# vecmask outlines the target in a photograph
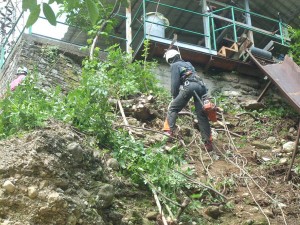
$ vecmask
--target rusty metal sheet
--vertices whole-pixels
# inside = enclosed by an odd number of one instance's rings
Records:
[[[257,65],[270,79],[279,89],[281,92],[287,99],[293,107],[300,114],[300,68],[290,57],[286,55],[283,62],[275,64],[261,65],[257,59],[248,51],[251,58]]]

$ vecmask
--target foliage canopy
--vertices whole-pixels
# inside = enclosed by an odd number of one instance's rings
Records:
[[[41,12],[43,12],[45,16],[49,23],[55,26],[56,24],[56,20],[57,14],[56,16],[51,6],[53,3],[57,3],[63,10],[62,11],[68,14],[68,22],[72,23],[76,22],[77,25],[81,24],[83,28],[86,25],[96,25],[98,21],[104,18],[107,18],[108,12],[117,4],[126,4],[127,0],[117,0],[115,4],[114,4],[107,0],[100,1],[94,0],[48,0],[48,3],[44,2],[38,4],[37,0],[22,0],[22,9],[26,11],[26,10],[30,10],[30,14],[26,24],[27,28],[28,27],[34,24],[37,20]]]

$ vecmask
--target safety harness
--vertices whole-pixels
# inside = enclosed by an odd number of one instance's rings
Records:
[[[184,67],[186,66],[179,68],[180,74],[180,78],[181,82],[184,86],[188,86],[190,82],[195,82],[206,88],[206,92],[207,90],[206,86],[201,78],[194,74],[193,70],[189,67]]]

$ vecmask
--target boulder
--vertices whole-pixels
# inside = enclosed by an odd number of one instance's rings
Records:
[[[11,182],[12,181],[6,180],[3,185],[3,187],[6,191],[10,193],[14,192],[16,188],[15,189],[15,185]]]

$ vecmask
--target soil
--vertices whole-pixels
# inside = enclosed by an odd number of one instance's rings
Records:
[[[0,193],[0,224],[29,225],[48,225],[52,224],[67,225],[80,224],[89,225],[124,224],[136,220],[137,216],[142,215],[151,209],[152,199],[148,192],[134,185],[105,165],[101,155],[103,155],[100,150],[91,149],[87,143],[91,141],[84,135],[69,126],[53,121],[49,121],[46,127],[0,142],[0,180],[1,184]],[[147,203],[148,209],[142,206]],[[138,210],[138,215],[133,214]],[[134,201],[136,197],[140,201]],[[134,208],[130,207],[134,204]]]
[[[292,170],[292,179],[288,182],[286,174],[290,165],[291,153],[282,153],[280,138],[285,138],[279,136],[276,138],[277,142],[269,149],[258,148],[253,145],[254,140],[250,137],[237,147],[240,139],[229,133],[222,135],[219,131],[219,136],[214,143],[214,151],[208,152],[203,149],[190,149],[189,154],[199,178],[204,181],[209,177],[210,182],[216,187],[221,186],[221,193],[227,197],[227,201],[235,207],[229,207],[224,211],[221,210],[213,220],[207,219],[213,224],[273,224],[279,225],[284,224],[295,225],[299,224],[299,218],[300,214],[299,201],[300,194],[299,187],[299,175]],[[243,127],[245,129],[241,132],[250,134],[255,132],[255,127],[250,119]],[[290,126],[296,124],[294,120],[286,118],[281,121],[282,129]],[[237,126],[230,129],[235,135],[240,132],[241,127]],[[259,139],[254,139],[266,145],[266,136]],[[296,140],[295,131],[290,137],[292,140]],[[299,165],[300,160],[296,158],[294,165]],[[207,214],[207,207],[202,213]],[[231,119],[225,122],[234,123]]]
[[[100,224],[114,225],[131,224],[156,224],[157,209],[152,194],[144,187],[139,187],[120,175],[118,169],[107,165],[109,159],[105,153],[98,149],[93,149],[89,146],[90,138],[71,127],[54,121],[49,121],[47,127],[16,136],[8,140],[0,142],[0,181],[2,185],[0,192],[0,224],[32,224],[36,225],[59,224]],[[187,208],[182,217],[181,224],[220,224],[225,225],[246,224],[299,225],[300,204],[299,176],[293,170],[291,181],[286,181],[286,172],[289,166],[291,152],[285,153],[281,151],[282,141],[284,137],[276,136],[276,141],[269,150],[262,147],[254,147],[253,142],[260,141],[262,145],[266,143],[267,134],[259,139],[249,136],[256,131],[252,118],[243,120],[242,126],[237,124],[236,118],[226,114],[231,133],[226,133],[226,127],[221,126],[217,123],[212,126],[219,134],[215,139],[213,152],[207,152],[201,143],[196,142],[200,139],[199,133],[194,127],[193,121],[187,122],[179,118],[178,125],[182,140],[181,144],[185,144],[187,165],[195,172],[190,182],[208,183],[220,193],[209,191],[210,195],[199,199],[203,208],[194,210]],[[164,137],[159,132],[158,124],[163,124],[162,120],[158,118],[146,124],[149,129],[153,129],[159,137]],[[286,118],[280,125],[283,130],[296,124],[294,120]],[[146,139],[154,138],[153,132],[145,131]],[[249,135],[246,141],[239,137],[241,133]],[[288,135],[290,139],[295,140],[296,132]],[[299,165],[300,158],[296,158],[295,165]],[[190,191],[195,193],[199,192],[200,188]],[[211,196],[216,198],[215,202],[211,201]],[[169,143],[169,147],[179,143]],[[189,216],[190,221],[185,220]]]

